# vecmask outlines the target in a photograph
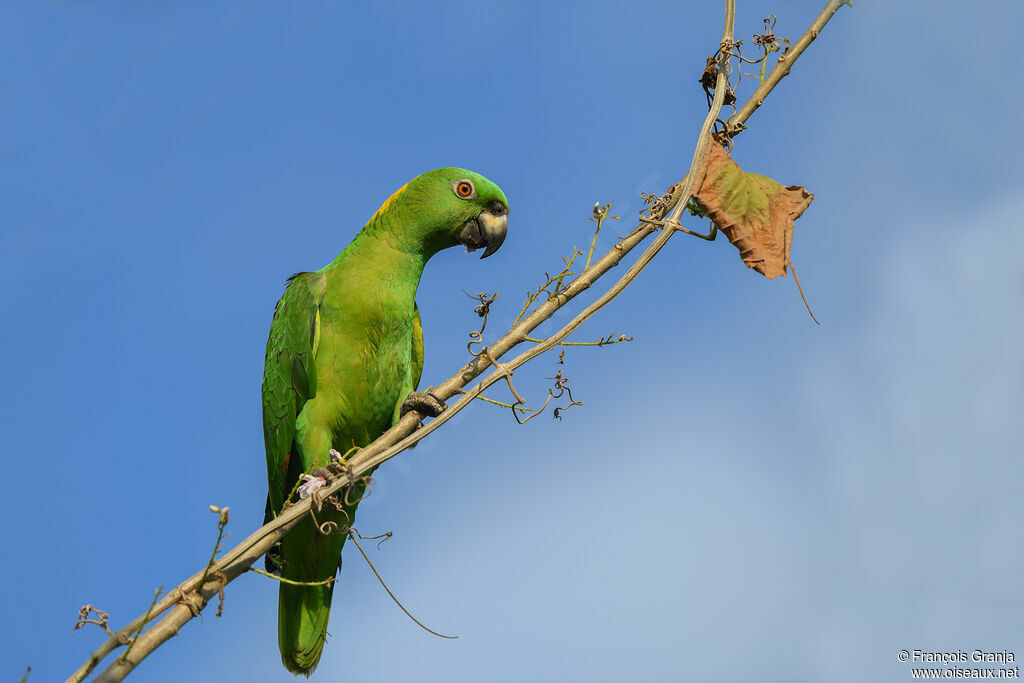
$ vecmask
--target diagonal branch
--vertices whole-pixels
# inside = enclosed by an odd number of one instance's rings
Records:
[[[744,123],[763,103],[766,97],[781,80],[788,75],[793,64],[808,46],[815,40],[829,20],[843,4],[849,4],[848,0],[829,0],[826,6],[790,50],[780,56],[775,66],[761,84],[738,111],[729,119],[726,125],[726,132],[729,137],[734,137],[745,128]]]
[[[706,152],[710,130],[720,112],[728,86],[729,50],[720,50],[715,98],[699,133],[689,171],[681,182],[670,188],[672,198],[658,211],[650,210],[645,220],[563,288],[538,307],[432,392],[443,400],[462,393],[459,401],[418,430],[420,416],[410,411],[375,441],[355,453],[349,461],[347,472],[321,490],[325,497],[338,493],[374,467],[391,458],[442,426],[493,384],[505,378],[508,373],[555,346],[628,287],[680,227],[679,220],[697,180],[695,176]],[[148,655],[174,635],[232,581],[244,573],[311,510],[312,499],[306,499],[286,509],[282,514],[247,537],[210,566],[186,579],[175,589],[151,606],[149,611],[117,631],[68,679],[68,683],[80,683],[109,655],[136,633],[130,657],[118,658],[96,678],[97,682],[121,681]],[[667,226],[613,286],[558,331],[496,369],[468,390],[462,390],[514,347],[531,342],[529,334],[571,300],[589,288],[658,228],[659,223]],[[788,55],[775,68],[746,104],[730,119],[729,130],[735,134],[827,22],[842,2],[832,0]],[[726,0],[722,46],[732,44],[735,0]],[[160,618],[146,631],[147,621]]]

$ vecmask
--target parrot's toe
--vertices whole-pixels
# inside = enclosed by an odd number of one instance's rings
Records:
[[[404,416],[407,412],[416,411],[423,415],[431,417],[436,417],[442,413],[447,407],[445,402],[430,392],[411,392],[403,402],[400,408],[400,415]]]

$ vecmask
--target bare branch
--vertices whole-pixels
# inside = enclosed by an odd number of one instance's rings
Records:
[[[744,123],[752,115],[754,111],[762,105],[768,94],[790,71],[793,64],[810,44],[815,40],[829,20],[843,4],[847,4],[847,0],[829,0],[826,6],[811,25],[793,46],[791,50],[781,55],[773,69],[747,101],[728,121],[726,125],[726,134],[730,137],[735,137],[745,128]]]

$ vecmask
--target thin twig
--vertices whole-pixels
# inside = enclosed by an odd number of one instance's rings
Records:
[[[534,409],[516,405],[510,404],[492,399],[484,396],[477,396],[476,399],[485,402],[505,408],[509,408],[515,410],[520,410],[526,412],[532,412]],[[455,393],[463,394],[468,393],[464,390],[459,390]]]
[[[565,347],[569,346],[576,347],[596,347],[601,348],[618,343],[634,341],[634,337],[623,335],[616,336],[613,334],[606,337],[601,337],[597,340],[593,342],[560,342],[558,346]],[[532,337],[527,337],[524,341],[535,343],[541,343],[543,339]]]
[[[210,572],[216,561],[216,558],[220,550],[220,545],[223,538],[225,528],[230,518],[229,511],[229,507],[221,508],[211,505],[209,510],[219,515],[218,522],[218,535],[209,561],[203,573],[198,582],[199,587],[205,584]]]
[[[777,63],[769,74],[739,110],[726,123],[726,134],[730,137],[735,137],[745,128],[744,124],[754,111],[762,105],[767,96],[772,90],[790,71],[793,64],[810,44],[815,40],[829,20],[843,4],[847,4],[847,0],[829,0],[826,6],[810,26],[789,51],[780,56]]]
[[[545,272],[546,282],[540,285],[536,292],[528,292],[522,310],[513,322],[513,327],[517,326],[532,304],[536,302],[542,292],[548,295],[548,301],[561,292],[564,284],[564,278],[571,275],[575,275],[571,268],[577,256],[583,253],[574,247],[572,257],[567,258],[563,257],[564,269],[554,276],[550,276]],[[555,285],[553,291],[547,290],[551,285]]]
[[[106,612],[95,607],[91,604],[88,604],[79,609],[79,616],[73,628],[73,632],[83,627],[87,624],[93,624],[98,626],[104,630],[111,638],[114,634],[109,627],[109,614]],[[96,615],[96,619],[89,618],[94,612]]]
[[[163,586],[161,586],[155,590],[153,599],[138,628],[138,630],[132,638],[120,659],[123,661],[127,661],[128,656],[138,637],[149,620],[153,609],[163,590]]]
[[[349,536],[381,584],[392,599],[402,610],[406,615],[422,628],[433,635],[446,639],[458,639],[460,636],[450,636],[438,633],[426,626],[412,615],[400,602],[387,585],[359,543],[356,537],[359,534],[353,529],[349,529]]]
[[[272,574],[254,567],[249,567],[248,571],[253,572],[272,579],[286,584],[300,586],[315,586],[328,585],[336,581],[337,577],[333,576],[321,581],[311,582],[305,582],[292,580]]]
[[[587,258],[584,268],[584,271],[590,266],[597,239],[604,222],[608,217],[619,221],[619,216],[609,216],[608,214],[612,206],[613,202],[601,206],[599,202],[595,202],[590,220],[596,224],[596,228],[588,251]]]

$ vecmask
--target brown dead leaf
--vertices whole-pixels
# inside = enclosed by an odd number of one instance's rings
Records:
[[[800,186],[784,187],[773,179],[757,174],[743,172],[718,141],[712,138],[699,181],[699,187],[693,198],[703,212],[714,221],[738,250],[747,266],[770,278],[786,274],[795,220],[806,210],[815,196]]]

